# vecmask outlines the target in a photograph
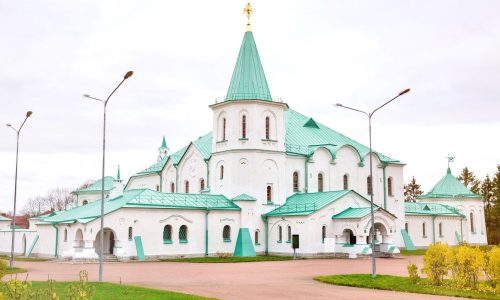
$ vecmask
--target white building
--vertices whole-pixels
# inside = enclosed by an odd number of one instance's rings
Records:
[[[455,232],[458,224],[467,224],[470,212],[474,222],[474,234],[461,231],[459,238],[475,243],[485,243],[483,208],[479,197],[465,193],[458,198],[448,195],[444,198],[431,197],[433,191],[421,200],[429,203],[406,204],[411,213],[405,216],[403,173],[404,164],[378,152],[371,154],[374,162],[373,179],[369,175],[369,148],[290,108],[285,102],[272,99],[260,60],[252,31],[247,28],[225,100],[209,105],[213,116],[212,131],[191,142],[185,147],[171,154],[164,139],[156,163],[132,176],[124,186],[119,178],[105,177],[105,211],[104,252],[124,260],[174,256],[200,256],[226,252],[241,256],[269,253],[287,255],[292,253],[292,236],[297,235],[300,243],[297,253],[302,256],[335,255],[354,257],[372,252],[370,237],[371,227],[369,196],[373,193],[376,241],[375,251],[391,255],[399,252],[399,247],[412,247],[412,240],[419,247],[424,247],[435,241],[444,240],[456,245]],[[88,188],[75,191],[78,207],[35,219],[32,232],[28,238],[29,253],[25,246],[16,246],[20,253],[79,259],[96,259],[99,248],[100,181]],[[439,206],[452,212],[445,215],[421,213],[429,210],[436,212]],[[432,224],[443,229],[440,236],[430,235]],[[418,227],[423,223],[427,226],[422,239]],[[1,245],[10,245],[7,240],[2,239]]]

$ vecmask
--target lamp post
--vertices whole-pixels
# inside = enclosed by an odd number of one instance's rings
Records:
[[[87,94],[84,94],[83,97],[95,100],[103,103],[103,143],[102,160],[101,197],[101,202],[100,225],[100,233],[99,235],[100,239],[99,262],[99,282],[103,282],[103,263],[104,233],[103,234],[104,226],[104,188],[105,166],[105,152],[106,120],[106,110],[107,104],[111,97],[116,91],[123,83],[127,79],[133,75],[133,71],[128,71],[124,76],[122,80],[113,91],[112,91],[105,101],[91,96]]]
[[[13,218],[11,226],[12,226],[12,230],[11,251],[10,256],[9,265],[11,269],[13,268],[14,258],[15,233],[15,229],[16,223],[15,224],[17,197],[17,185],[18,163],[19,143],[19,139],[20,133],[24,125],[28,118],[32,115],[32,111],[28,111],[24,120],[19,129],[14,128],[11,124],[6,124],[6,126],[10,128],[16,132],[17,139],[16,148],[16,160],[15,175],[14,198],[14,202],[13,213],[12,218]]]
[[[376,277],[376,269],[375,246],[375,239],[374,216],[373,188],[373,179],[372,156],[372,139],[371,120],[374,113],[394,100],[399,97],[409,92],[410,90],[409,88],[400,92],[399,94],[383,104],[371,112],[367,112],[337,103],[336,106],[362,113],[368,117],[369,133],[369,156],[370,172],[370,187],[371,191],[370,195],[371,225],[371,237],[372,259],[372,277]],[[383,184],[386,185],[385,181]]]

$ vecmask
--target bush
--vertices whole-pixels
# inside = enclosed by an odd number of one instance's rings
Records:
[[[418,274],[418,267],[413,263],[412,263],[408,265],[407,268],[409,275],[410,281],[415,284],[419,282],[420,278],[420,277]]]
[[[224,259],[228,259],[226,258],[232,257],[232,253],[218,252],[216,254],[219,258]]]
[[[0,261],[0,282],[3,276],[4,276],[6,272],[5,271],[7,267],[7,265],[5,261],[1,260]]]
[[[489,251],[485,253],[485,261],[484,270],[487,277],[490,281],[493,288],[500,288],[500,246],[495,246]]]
[[[444,278],[448,273],[450,268],[450,261],[452,256],[452,252],[447,244],[443,244],[437,243],[430,246],[426,252],[423,258],[424,262],[424,266],[422,272],[427,275],[433,284],[437,286],[442,285]]]
[[[80,278],[78,283],[70,285],[68,288],[69,299],[72,300],[87,300],[92,299],[92,295],[94,291],[92,287],[88,284],[88,272],[84,270],[82,270],[79,274],[79,278]]]
[[[455,248],[454,247],[451,264],[451,269],[454,281],[457,286],[465,288],[477,289],[479,277],[483,274],[483,270],[485,263],[483,252],[477,247],[471,247],[466,245],[462,245]]]

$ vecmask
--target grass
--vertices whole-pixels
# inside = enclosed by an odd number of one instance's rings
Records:
[[[14,259],[16,261],[20,261],[37,262],[42,262],[52,260],[47,258],[28,257],[23,257],[15,256]],[[6,255],[0,255],[0,259],[9,260],[10,257]]]
[[[11,269],[8,267],[4,269],[3,272],[5,275],[12,274],[22,273],[26,273],[27,271],[27,269],[14,267],[14,268]]]
[[[216,257],[202,257],[180,258],[164,259],[160,259],[160,261],[167,262],[179,262],[200,263],[231,263],[250,262],[273,261],[280,261],[291,260],[294,258],[290,256],[266,256],[244,257],[237,257],[231,256],[226,258]]]
[[[461,289],[448,286],[440,286],[438,287],[430,285],[426,279],[421,279],[420,285],[412,283],[408,277],[393,276],[387,275],[379,275],[375,278],[372,278],[370,274],[351,274],[349,275],[343,275],[321,276],[314,278],[318,281],[335,285],[350,286],[355,287],[394,291],[436,295],[483,299],[500,299],[500,294],[492,292],[484,292]]]
[[[400,255],[405,256],[423,255],[426,253],[427,249],[417,249],[415,250],[400,250]]]
[[[92,299],[98,300],[99,299],[118,299],[122,300],[131,299],[135,300],[144,299],[152,300],[159,299],[209,299],[199,296],[193,295],[161,290],[156,289],[152,289],[135,286],[118,284],[90,282],[89,285],[94,286],[94,293]],[[76,282],[55,282],[54,286],[57,294],[60,299],[66,299],[68,296],[68,286]],[[34,289],[42,289],[47,287],[47,282],[34,281],[32,284]]]

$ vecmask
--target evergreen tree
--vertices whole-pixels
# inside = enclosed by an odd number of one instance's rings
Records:
[[[471,171],[469,171],[468,167],[465,167],[462,171],[458,178],[466,187],[474,193],[479,194],[480,194],[480,186],[481,182],[476,178],[475,174]]]
[[[500,223],[500,165],[497,165],[497,170],[492,179],[492,186],[491,211],[490,213],[491,231],[488,232],[489,236],[488,237],[490,244],[500,244],[500,229],[498,224]]]
[[[491,244],[495,236],[495,232],[496,228],[494,220],[492,217],[493,199],[493,184],[488,174],[487,174],[481,185],[481,195],[483,199],[484,205],[485,222],[489,243]]]
[[[404,185],[404,192],[405,202],[415,202],[417,196],[418,196],[424,193],[421,189],[421,185],[417,184],[416,179],[413,177],[408,185]]]

